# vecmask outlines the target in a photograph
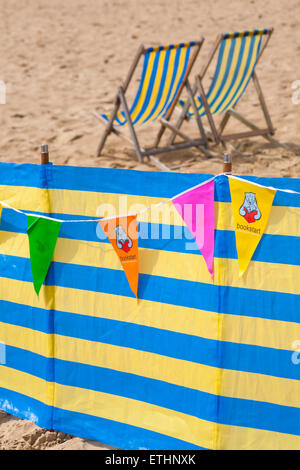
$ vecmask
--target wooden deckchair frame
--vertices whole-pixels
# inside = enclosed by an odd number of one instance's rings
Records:
[[[175,144],[171,144],[166,147],[158,147],[158,139],[153,148],[145,149],[140,146],[134,126],[130,114],[126,96],[126,92],[141,58],[147,51],[143,44],[140,46],[128,73],[123,85],[119,87],[114,103],[114,107],[108,122],[97,112],[93,113],[105,123],[105,129],[98,147],[96,155],[100,156],[108,136],[113,133],[127,140],[135,149],[139,161],[142,162],[146,156],[161,169],[169,171],[170,169],[154,157],[154,155],[170,151],[188,148],[189,147],[196,147],[205,155],[211,157],[212,155],[208,150],[208,141],[200,117],[196,119],[201,138],[199,139],[192,139],[169,122],[178,101],[184,88],[187,90],[189,101],[194,110],[196,111],[196,104],[194,98],[194,94],[188,79],[190,73],[199,53],[204,41],[202,36],[199,41],[195,41],[191,47],[195,50],[191,58],[190,58],[184,78],[172,103],[165,117],[160,119],[161,129],[169,129],[176,135],[182,138],[183,141]],[[122,108],[127,120],[131,138],[129,138],[113,124],[120,108]]]
[[[269,27],[264,34],[266,38],[257,58],[255,66],[251,78],[253,82],[266,123],[266,127],[261,129],[241,114],[234,109],[239,100],[235,104],[234,106],[226,111],[222,119],[218,129],[217,129],[214,118],[210,110],[203,84],[203,80],[211,63],[220,47],[221,41],[227,37],[225,33],[220,34],[217,38],[209,54],[208,59],[201,72],[196,78],[196,82],[192,90],[193,95],[200,95],[210,127],[210,133],[207,135],[211,136],[216,144],[221,144],[226,148],[226,141],[257,136],[261,136],[273,144],[285,147],[285,146],[272,137],[275,132],[259,81],[255,70],[259,60],[268,44],[274,29]],[[224,135],[224,131],[231,116],[233,117],[248,127],[250,131],[227,134]],[[191,105],[190,101],[186,100],[185,104],[175,125],[177,132],[185,120],[190,118],[188,116],[188,111]],[[168,142],[169,145],[173,144],[176,137],[175,131],[171,136]]]

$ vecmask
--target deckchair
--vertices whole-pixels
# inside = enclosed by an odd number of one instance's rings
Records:
[[[153,47],[146,48],[141,45],[130,69],[123,86],[119,88],[116,96],[114,108],[111,114],[101,114],[95,113],[106,125],[105,130],[97,151],[99,157],[108,136],[112,132],[122,137],[126,137],[119,128],[128,125],[131,136],[130,142],[134,145],[138,160],[143,161],[144,157],[148,157],[164,170],[168,168],[156,159],[153,155],[168,151],[187,148],[193,146],[198,147],[205,155],[212,156],[207,149],[208,143],[200,118],[196,118],[201,137],[197,140],[193,140],[181,131],[176,129],[169,121],[184,88],[186,89],[191,104],[196,112],[196,105],[188,77],[205,38],[201,38],[199,41],[195,41],[173,45]],[[140,146],[135,129],[137,125],[145,124],[156,120],[160,120],[162,128],[169,128],[181,137],[181,142],[165,147],[158,148],[158,145],[146,150]],[[144,57],[140,83],[136,94],[130,109],[125,94],[141,57]]]
[[[225,142],[229,140],[257,136],[262,136],[273,143],[280,144],[272,137],[274,130],[255,69],[260,58],[270,39],[274,28],[231,33],[224,33],[218,36],[206,63],[201,72],[196,78],[196,82],[192,90],[194,95],[197,108],[197,116],[189,99],[179,101],[178,106],[182,109],[175,127],[178,132],[185,119],[195,116],[199,117],[207,116],[213,139],[217,145],[220,141],[225,147]],[[262,129],[234,109],[246,90],[252,78],[266,122],[266,127]],[[224,130],[231,116],[237,119],[251,129],[244,132],[224,134]],[[207,93],[204,92],[203,80],[215,55],[219,49],[219,52],[213,77]],[[215,123],[214,116],[224,114],[218,129]],[[169,140],[169,146],[174,142],[177,133],[173,132]]]

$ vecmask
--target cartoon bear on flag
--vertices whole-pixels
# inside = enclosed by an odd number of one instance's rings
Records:
[[[258,207],[258,205],[256,199],[256,194],[252,192],[245,192],[245,198],[243,203],[239,210],[239,214],[245,218],[248,223],[253,223],[261,219],[261,213]]]
[[[127,253],[129,252],[133,245],[133,243],[129,236],[126,233],[121,225],[119,225],[114,228],[116,235],[116,241],[117,247]]]

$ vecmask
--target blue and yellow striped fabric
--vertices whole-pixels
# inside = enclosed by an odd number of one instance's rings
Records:
[[[219,47],[219,53],[216,67],[211,84],[206,96],[211,114],[219,114],[226,111],[234,106],[239,100],[245,91],[253,73],[259,54],[263,35],[268,33],[267,29],[262,30],[256,30],[224,34]],[[200,117],[206,115],[206,113],[200,96],[196,96],[195,100]],[[180,99],[178,106],[183,107],[186,101]],[[189,108],[188,116],[194,115],[193,109]]]
[[[129,112],[134,125],[142,124],[148,122],[164,117],[172,104],[185,78],[188,68],[191,50],[196,44],[195,42],[190,42],[167,46],[150,47],[145,50],[142,73],[139,87],[132,105]],[[124,111],[119,111],[113,125],[123,126],[128,123]],[[111,116],[108,114],[100,114],[107,122]]]
[[[95,218],[95,222],[62,224],[53,262],[39,297],[35,293],[32,283],[25,216],[3,208],[0,231],[0,341],[6,345],[6,361],[0,365],[0,408],[21,417],[32,420],[41,426],[100,441],[124,449],[300,449],[300,366],[298,356],[300,333],[300,195],[277,192],[266,232],[243,279],[238,280],[238,267],[228,181],[225,175],[216,178],[215,195],[216,216],[215,281],[211,281],[202,256],[195,247],[187,251],[186,239],[179,238],[184,224],[168,204],[160,206],[159,211],[140,214],[139,262],[140,266],[139,303],[135,299],[112,247],[106,239],[99,239],[96,218],[106,214],[96,213],[98,206],[111,204],[121,214],[160,202],[208,179],[209,175],[144,172],[108,169],[6,164],[0,163],[0,199],[22,210],[49,213],[62,219]],[[300,191],[300,180],[247,177],[261,184]],[[166,236],[168,216],[171,228],[170,237]]]

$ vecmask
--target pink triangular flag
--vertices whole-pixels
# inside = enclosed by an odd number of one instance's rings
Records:
[[[194,238],[206,263],[208,270],[213,278],[214,239],[215,222],[214,207],[214,180],[211,180],[196,188],[187,191],[176,197],[172,201],[176,209],[183,219]]]

